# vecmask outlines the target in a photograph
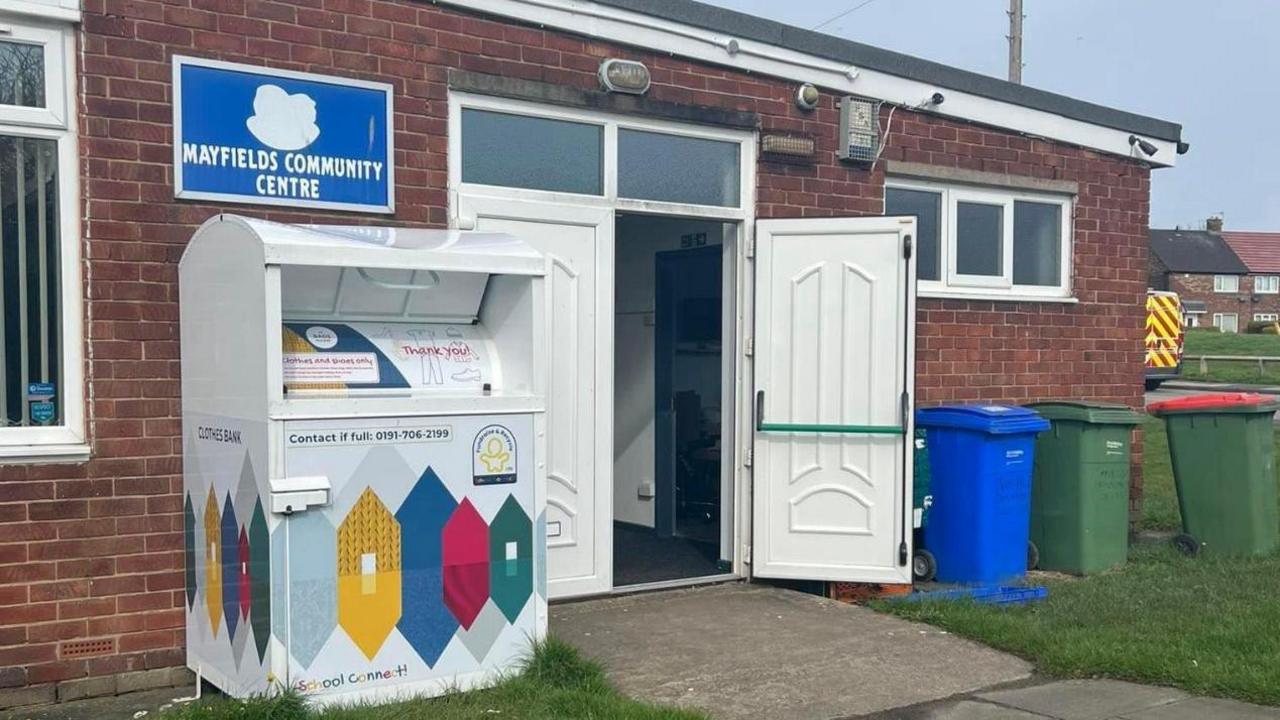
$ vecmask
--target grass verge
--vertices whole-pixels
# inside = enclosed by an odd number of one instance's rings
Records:
[[[1280,356],[1280,336],[1267,334],[1220,333],[1215,330],[1196,329],[1187,331],[1185,338],[1185,354],[1192,356],[1200,355],[1249,356]],[[1280,385],[1280,363],[1267,363],[1260,375],[1256,362],[1242,361],[1209,361],[1207,373],[1200,373],[1200,362],[1192,360],[1185,363],[1182,375],[1183,379],[1216,382]]]
[[[584,658],[568,644],[552,638],[536,647],[522,672],[487,690],[376,706],[359,706],[313,710],[295,693],[243,701],[218,699],[169,711],[159,716],[164,720],[458,720],[489,717],[525,720],[591,719],[646,720],[706,720],[706,716],[699,713],[649,705],[624,697],[611,686],[599,665]]]
[[[876,608],[902,617],[932,624],[1031,660],[1043,674],[1065,677],[1104,677],[1180,687],[1191,692],[1280,706],[1280,603],[1276,599],[1277,578],[1280,574],[1280,555],[1254,559],[1184,558],[1165,543],[1133,545],[1126,567],[1086,578],[1053,578],[1044,582],[1051,594],[1043,603],[1007,609],[964,602],[911,604],[878,602]],[[1181,525],[1163,421],[1148,417],[1144,430],[1144,530],[1177,530]]]
[[[931,624],[1034,661],[1040,672],[1061,677],[1105,677],[1179,687],[1197,694],[1228,697],[1250,702],[1280,706],[1280,604],[1274,598],[1280,558],[1221,560],[1181,557],[1167,544],[1135,546],[1126,568],[1084,579],[1048,580],[1050,595],[1045,602],[1021,607],[998,608],[970,603],[877,603],[877,608],[905,618]]]

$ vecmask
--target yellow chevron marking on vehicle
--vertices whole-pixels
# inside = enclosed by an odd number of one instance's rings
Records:
[[[1179,363],[1180,350],[1178,342],[1182,329],[1182,319],[1178,301],[1173,296],[1148,295],[1146,306],[1146,363],[1147,367],[1164,368],[1176,367]]]

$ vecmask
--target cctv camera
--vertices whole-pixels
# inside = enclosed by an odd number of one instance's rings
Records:
[[[936,92],[931,95],[930,100],[931,104],[936,105],[941,105],[945,101],[945,97],[941,92]]]
[[[1158,148],[1153,144],[1134,135],[1130,135],[1128,139],[1130,145],[1138,147],[1146,156],[1153,156],[1158,152]]]

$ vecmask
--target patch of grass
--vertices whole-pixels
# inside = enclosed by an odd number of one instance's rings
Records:
[[[422,699],[377,706],[354,706],[314,711],[295,694],[241,701],[220,699],[171,711],[159,716],[164,720],[467,720],[487,717],[523,720],[553,720],[579,718],[586,720],[707,720],[704,714],[644,704],[625,697],[611,687],[600,665],[582,657],[571,645],[552,638],[535,647],[521,672],[486,690],[467,693],[453,693],[440,698]]]
[[[1187,331],[1185,339],[1185,355],[1274,356],[1280,357],[1280,335],[1219,333],[1215,330],[1194,329]],[[1242,361],[1209,361],[1207,373],[1201,373],[1199,361],[1192,360],[1185,363],[1182,375],[1185,379],[1218,382],[1254,384],[1280,384],[1280,363],[1267,363],[1260,374],[1256,362]]]
[[[906,618],[932,624],[1031,660],[1042,673],[1064,677],[1104,677],[1175,686],[1196,693],[1280,706],[1280,604],[1275,597],[1280,568],[1280,554],[1262,558],[1184,558],[1166,543],[1131,546],[1129,563],[1122,568],[1086,578],[1053,577],[1044,581],[1051,594],[1045,602],[1020,607],[1002,608],[963,602],[903,603],[877,602],[875,608]],[[1165,431],[1162,420],[1148,418],[1145,425],[1143,529],[1176,530],[1181,526]]]
[[[1280,706],[1280,605],[1274,598],[1280,557],[1222,560],[1183,557],[1166,544],[1135,546],[1125,568],[1084,579],[1048,580],[1049,598],[1042,603],[1003,609],[966,602],[905,603],[879,602],[877,608],[908,619],[932,624],[1032,660],[1041,672],[1059,677],[1106,677],[1180,687],[1194,693],[1228,697],[1250,702]]]
[[[1162,531],[1175,531],[1181,527],[1181,523],[1168,446],[1168,440],[1163,420],[1148,416],[1144,423],[1143,455],[1144,459],[1143,478],[1143,514],[1140,527],[1145,530]]]
[[[1210,329],[1187,329],[1184,346],[1186,354],[1199,355],[1280,356],[1280,336],[1268,334],[1224,333]]]

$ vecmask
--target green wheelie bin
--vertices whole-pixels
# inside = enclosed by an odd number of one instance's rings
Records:
[[[1280,517],[1274,461],[1274,415],[1280,404],[1275,397],[1240,392],[1185,397],[1149,404],[1148,411],[1165,421],[1184,533],[1174,539],[1176,547],[1191,556],[1202,551],[1218,555],[1267,555],[1280,547]]]
[[[1067,401],[1035,403],[1027,406],[1051,422],[1051,428],[1037,436],[1033,474],[1030,536],[1039,568],[1082,575],[1102,571],[1126,562],[1128,547],[1131,431],[1141,420],[1141,415],[1125,406]]]

